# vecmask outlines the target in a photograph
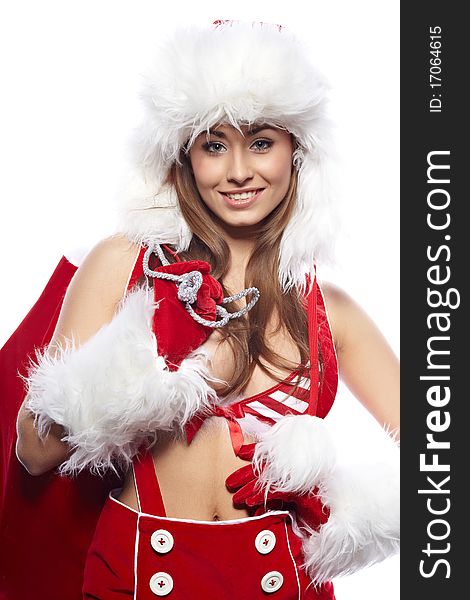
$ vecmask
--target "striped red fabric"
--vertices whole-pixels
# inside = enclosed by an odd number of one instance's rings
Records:
[[[294,372],[286,379],[282,382],[266,391],[251,397],[242,400],[236,403],[241,405],[243,412],[259,417],[272,424],[276,423],[279,419],[288,414],[300,415],[306,413],[309,407],[310,387],[310,379],[307,377],[298,378],[298,373]],[[298,382],[298,387],[294,389],[293,386]]]

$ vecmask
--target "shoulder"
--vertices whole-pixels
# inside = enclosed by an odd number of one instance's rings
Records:
[[[364,343],[372,345],[380,340],[385,341],[377,326],[372,319],[360,304],[355,300],[344,290],[338,286],[329,282],[322,282],[321,286],[324,296],[333,336],[336,348],[342,353],[351,352],[355,352],[360,344]]]
[[[343,349],[348,340],[348,335],[356,322],[366,317],[365,313],[359,304],[343,289],[339,286],[331,282],[324,281],[320,283],[325,301],[326,308],[336,349],[339,350]]]
[[[139,254],[140,247],[121,235],[115,235],[101,241],[92,248],[76,272],[67,290],[52,342],[65,338],[73,338],[83,343],[105,323],[111,320],[127,290],[128,285],[134,266]]]
[[[122,234],[116,234],[102,240],[95,245],[86,256],[79,269],[88,269],[99,266],[114,265],[118,268],[122,261],[127,265],[134,261],[140,249],[138,245],[132,242]]]
[[[94,246],[87,255],[77,271],[75,278],[75,284],[86,280],[87,287],[108,288],[110,291],[116,288],[120,288],[127,283],[131,274],[140,250],[140,247],[132,242],[122,235],[114,235],[102,240]]]

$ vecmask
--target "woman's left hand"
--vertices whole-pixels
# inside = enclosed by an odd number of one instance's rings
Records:
[[[249,508],[256,508],[256,514],[263,514],[267,508],[278,508],[284,504],[291,505],[300,521],[313,531],[317,531],[328,520],[330,512],[328,507],[323,503],[318,495],[318,489],[314,488],[310,493],[302,494],[263,488],[260,479],[260,473],[256,473],[252,462],[232,473],[226,480],[226,485],[230,492],[234,492],[233,503],[236,507],[245,506]],[[245,460],[252,461],[256,444],[243,445],[237,456]]]

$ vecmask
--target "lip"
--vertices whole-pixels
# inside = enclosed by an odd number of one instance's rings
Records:
[[[225,194],[239,194],[256,191],[261,191],[265,188],[247,188],[243,189],[239,189],[231,190],[220,191],[220,193]]]
[[[219,192],[226,204],[232,207],[237,208],[246,208],[252,205],[260,196],[264,190],[264,188],[260,189],[258,188],[254,188],[246,190],[239,190],[232,192]],[[256,190],[256,189],[260,190],[255,195],[248,199],[242,200],[235,200],[226,195],[228,193],[239,193],[239,194],[248,192]]]

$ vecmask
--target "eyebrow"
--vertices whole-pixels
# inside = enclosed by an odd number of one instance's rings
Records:
[[[262,124],[260,125],[248,130],[246,132],[248,136],[252,136],[255,135],[261,131],[267,129],[274,130],[279,129],[269,124]],[[224,132],[210,129],[209,134],[223,139],[227,138]]]

